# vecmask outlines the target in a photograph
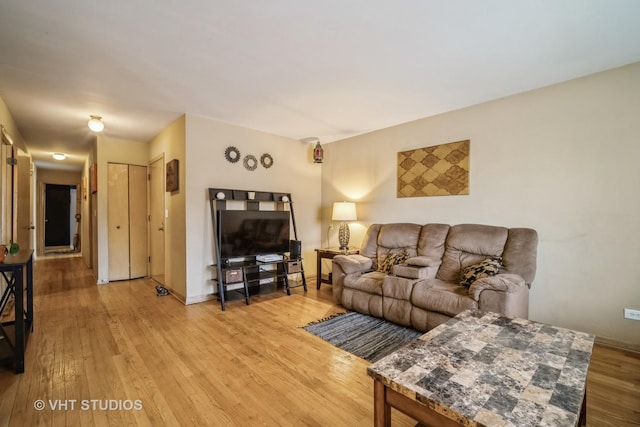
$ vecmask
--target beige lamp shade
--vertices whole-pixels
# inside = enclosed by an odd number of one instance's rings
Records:
[[[333,205],[332,220],[337,221],[353,221],[357,220],[356,207],[354,202],[335,202]]]

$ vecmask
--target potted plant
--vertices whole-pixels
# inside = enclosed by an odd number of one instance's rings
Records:
[[[19,243],[11,241],[9,247],[8,245],[8,250],[9,254],[14,255],[18,253],[20,249]]]

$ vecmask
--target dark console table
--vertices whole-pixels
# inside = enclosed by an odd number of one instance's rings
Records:
[[[12,295],[14,300],[14,319],[0,324],[0,362],[13,363],[15,373],[23,373],[25,369],[24,355],[28,337],[33,328],[33,287],[32,250],[20,250],[17,254],[4,256],[4,262],[0,262],[0,273],[7,285],[0,299],[0,318],[9,304]]]

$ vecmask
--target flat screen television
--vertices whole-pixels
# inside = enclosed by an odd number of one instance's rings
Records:
[[[290,221],[289,211],[256,211],[234,210],[223,210],[218,212],[218,233],[220,253],[221,258],[225,259],[270,254],[282,254],[289,251]]]

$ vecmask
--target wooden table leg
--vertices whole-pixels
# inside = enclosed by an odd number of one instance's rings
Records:
[[[390,405],[386,401],[386,387],[380,382],[374,380],[374,427],[391,427],[391,409]]]
[[[587,425],[586,421],[587,403],[586,384],[585,386],[585,390],[581,407],[578,425],[581,426],[585,426]]]
[[[24,283],[23,278],[24,274],[22,266],[12,269],[14,284],[14,288],[15,332],[15,347],[14,349],[15,373],[23,373],[25,369],[25,344],[26,340],[25,336],[26,330],[25,331],[24,300]]]

